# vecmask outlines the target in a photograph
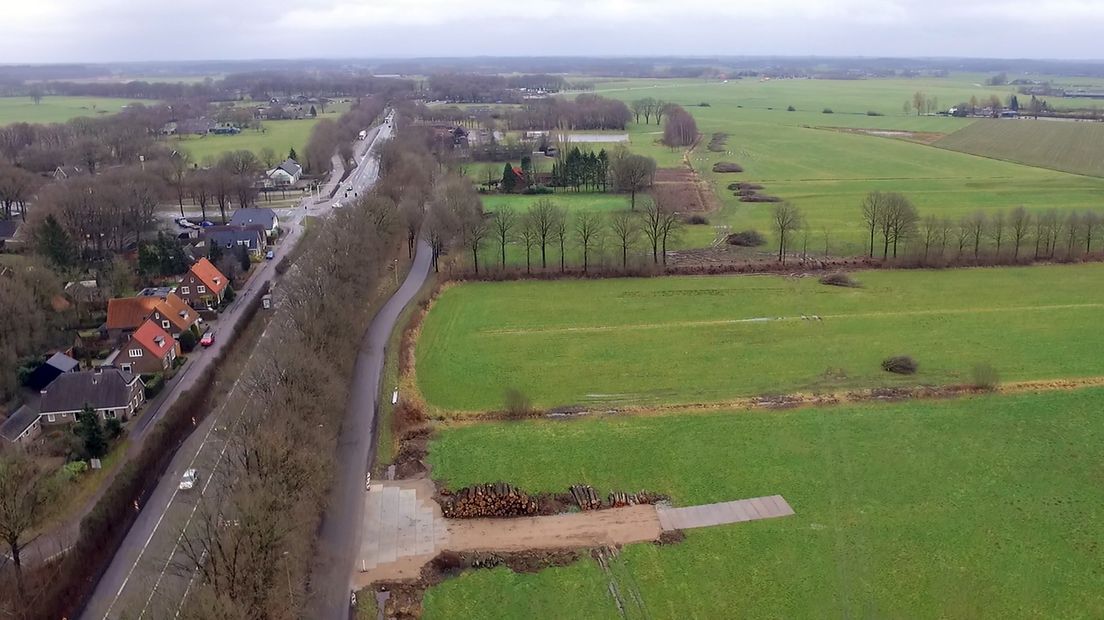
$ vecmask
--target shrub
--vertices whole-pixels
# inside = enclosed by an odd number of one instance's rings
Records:
[[[73,481],[88,470],[88,465],[87,461],[81,460],[77,460],[65,464],[59,473],[60,478],[67,482]]]
[[[830,108],[824,108],[822,111],[823,114],[833,114],[833,110]]]
[[[409,431],[420,427],[426,423],[428,419],[423,410],[413,402],[403,399],[396,406],[393,412],[393,419],[392,423],[397,435],[401,438]]]
[[[909,356],[893,356],[882,361],[881,366],[885,371],[897,374],[908,375],[915,374],[918,369],[918,364],[914,359]]]
[[[781,198],[775,196],[754,194],[752,195],[742,195],[738,198],[740,202],[760,203],[772,203],[781,202]]]
[[[553,193],[553,189],[549,187],[543,185],[539,185],[528,186],[523,192],[523,194],[532,195],[544,195]]]
[[[726,238],[726,242],[731,245],[743,247],[755,247],[763,245],[767,242],[762,234],[754,230],[746,230],[731,234]]]
[[[718,162],[713,165],[712,170],[717,173],[737,173],[745,171],[739,164],[732,162]]]
[[[193,351],[198,343],[198,339],[195,333],[191,329],[180,332],[179,341],[181,348],[184,353],[189,353]]]
[[[849,274],[841,272],[835,272],[823,276],[819,279],[819,283],[831,286],[850,287],[857,288],[861,286],[861,284],[852,278]]]
[[[866,116],[875,117],[884,116],[884,114],[880,112],[870,110],[866,112]]]
[[[999,375],[996,369],[988,363],[979,363],[974,366],[972,370],[972,384],[974,388],[982,390],[991,391],[996,390],[999,385]]]
[[[532,410],[531,402],[528,397],[519,390],[515,388],[508,388],[505,392],[505,408],[507,413],[512,417],[522,417],[528,415]]]
[[[113,418],[106,421],[104,429],[107,434],[108,438],[114,440],[121,436],[123,432],[123,426],[121,421],[117,418]]]
[[[787,108],[788,113],[789,112],[793,112],[797,110],[796,109],[794,106],[790,105]]]
[[[698,104],[698,107],[711,107],[710,103],[706,102],[701,102]]]
[[[763,189],[763,186],[759,184],[746,182],[735,182],[730,184],[726,187],[730,190],[759,190]]]
[[[164,381],[162,376],[158,375],[154,375],[147,380],[144,379],[145,385],[144,392],[147,399],[157,396],[164,387]]]
[[[686,223],[692,225],[705,225],[709,224],[709,220],[704,216],[699,214],[695,214],[690,216],[686,219]]]

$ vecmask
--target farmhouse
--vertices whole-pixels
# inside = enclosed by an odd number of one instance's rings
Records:
[[[53,177],[55,180],[62,181],[86,175],[86,171],[82,168],[78,166],[58,166],[53,173]]]
[[[102,367],[95,370],[66,374],[59,377],[41,394],[39,421],[44,424],[73,423],[76,419],[76,415],[87,406],[97,412],[103,420],[119,418],[124,420],[133,414],[144,401],[143,384],[138,376],[113,367]]]
[[[108,301],[107,319],[104,328],[108,338],[115,342],[121,342],[129,337],[154,311],[162,300],[159,296],[152,295],[140,295],[135,297],[115,298]]]
[[[193,308],[210,308],[221,302],[225,290],[228,284],[227,278],[206,258],[200,258],[191,268],[181,281],[176,293]]]
[[[153,311],[148,317],[166,331],[175,339],[179,339],[181,333],[190,329],[200,321],[198,313],[191,309],[184,300],[174,293],[169,293],[155,306]]]

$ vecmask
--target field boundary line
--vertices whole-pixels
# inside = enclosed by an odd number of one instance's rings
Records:
[[[1085,303],[1083,304],[1052,304],[1033,306],[1023,306],[914,310],[852,313],[846,314],[806,315],[773,317],[750,317],[746,318],[635,324],[570,327],[558,327],[523,329],[486,329],[476,330],[477,334],[500,335],[522,335],[546,333],[591,333],[609,331],[623,331],[670,328],[677,327],[701,327],[743,324],[767,324],[772,323],[831,319],[836,320],[867,318],[972,314],[1012,312],[1035,312],[1042,311],[1104,308],[1104,303]]]

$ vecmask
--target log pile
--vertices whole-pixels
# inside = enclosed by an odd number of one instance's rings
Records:
[[[602,503],[600,498],[594,489],[588,485],[572,485],[569,489],[572,496],[579,508],[584,511],[589,510],[594,510],[602,508]]]
[[[631,506],[641,504],[653,504],[663,498],[660,495],[643,490],[637,493],[628,493],[617,491],[611,492],[608,496],[608,505],[611,507],[618,507]]]
[[[483,484],[462,488],[442,503],[442,513],[447,518],[462,518],[512,517],[537,514],[538,510],[537,501],[524,492],[511,485],[501,483]]]

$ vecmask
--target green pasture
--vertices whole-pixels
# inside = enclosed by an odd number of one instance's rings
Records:
[[[1104,584],[1099,533],[1104,530],[1104,471],[1097,456],[1104,434],[1099,418],[1104,390],[1087,390],[766,412],[731,412],[470,425],[440,430],[428,451],[434,475],[454,488],[478,482],[505,480],[532,491],[564,491],[569,484],[590,483],[600,491],[646,489],[670,494],[676,506],[781,494],[796,511],[792,517],[691,530],[679,545],[626,545],[607,574],[589,556],[570,566],[531,574],[515,574],[504,568],[470,571],[426,592],[425,618],[732,618],[1089,618],[1104,615]],[[611,581],[626,601],[627,615],[621,617],[610,593]]]
[[[44,96],[39,104],[35,104],[29,97],[0,97],[0,126],[17,122],[38,123],[60,123],[79,117],[97,117],[117,113],[126,105],[136,103],[144,105],[151,105],[155,102],[145,101],[135,101],[119,98],[50,96],[49,96]]]
[[[1098,323],[1104,307],[1104,265],[857,272],[860,289],[825,286],[812,277],[728,276],[464,284],[445,289],[427,316],[416,351],[418,387],[430,405],[447,410],[474,411],[503,408],[505,390],[518,389],[540,407],[706,403],[762,394],[837,391],[863,387],[971,383],[975,365],[990,364],[1006,382],[1104,375],[1104,334]],[[894,355],[912,355],[919,363],[919,372],[911,377],[882,371],[881,360]]]
[[[937,146],[981,156],[1021,163],[1027,165],[1099,177],[1104,177],[1104,122],[1069,122],[1021,119],[1017,120],[981,120],[949,135],[937,142]]]
[[[216,159],[223,153],[236,150],[250,150],[258,154],[265,148],[271,148],[281,157],[286,157],[290,149],[294,148],[302,157],[312,129],[319,119],[268,121],[263,123],[263,131],[247,129],[236,135],[177,136],[168,140],[176,147],[188,151],[195,160]]]

